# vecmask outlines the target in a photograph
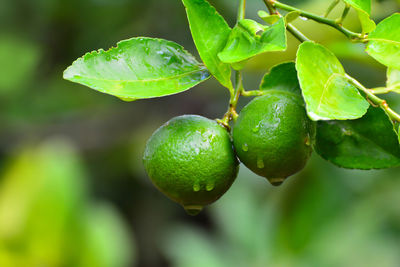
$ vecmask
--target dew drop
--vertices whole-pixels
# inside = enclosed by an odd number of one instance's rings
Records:
[[[347,136],[351,136],[352,134],[352,132],[351,131],[346,129],[346,130],[343,131],[343,134]]]
[[[267,178],[272,185],[274,186],[278,186],[282,184],[285,178]]]
[[[196,192],[200,191],[201,188],[199,183],[198,182],[195,182],[194,186],[193,184],[193,191]]]
[[[308,135],[305,140],[305,144],[306,146],[310,146],[311,144],[310,138]]]
[[[259,132],[259,126],[258,125],[251,130],[255,133]]]
[[[263,158],[258,158],[257,161],[257,167],[261,169],[264,168],[264,163],[262,159]]]
[[[184,205],[184,208],[187,214],[193,216],[198,215],[201,211],[203,208],[203,206],[197,205]]]
[[[245,152],[249,151],[248,150],[248,145],[247,144],[243,144],[242,146],[242,150]]]
[[[208,191],[212,191],[215,187],[214,183],[208,183],[206,186],[206,190]]]

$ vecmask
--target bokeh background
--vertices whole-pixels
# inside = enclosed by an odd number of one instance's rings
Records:
[[[73,60],[89,51],[114,46],[117,41],[135,36],[148,36],[168,39],[179,43],[198,57],[191,38],[183,6],[179,0],[0,0],[0,267],[102,267],[157,266],[198,267],[331,266],[394,267],[400,265],[400,169],[361,171],[339,169],[314,154],[304,171],[290,178],[280,187],[274,188],[264,179],[253,174],[243,166],[234,185],[220,200],[196,217],[187,216],[183,209],[165,197],[152,186],[143,169],[141,156],[146,140],[156,128],[172,117],[183,114],[198,114],[211,118],[223,117],[228,101],[228,92],[214,80],[210,80],[186,92],[171,96],[128,103],[62,79],[62,72]],[[326,45],[336,53],[349,73],[368,87],[382,86],[385,81],[385,69],[364,53],[362,45],[349,43],[337,32],[317,23],[298,19],[295,23],[309,37]],[[247,63],[245,83],[246,89],[256,89],[263,74],[276,63],[294,59],[298,41],[289,37],[289,48],[287,52],[265,54]],[[400,0],[373,1],[373,18],[378,21],[400,9]],[[233,27],[238,0],[210,0]],[[317,13],[322,13],[330,2],[320,0],[300,1],[284,1]],[[248,0],[247,17],[256,19],[257,10],[264,8],[261,0]],[[360,25],[352,11],[345,24],[351,29],[358,30]],[[388,95],[389,103],[400,112],[400,96]],[[343,5],[333,15],[339,15]],[[246,104],[247,99],[240,102],[240,106]]]

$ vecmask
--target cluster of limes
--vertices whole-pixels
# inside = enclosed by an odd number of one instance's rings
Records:
[[[156,130],[147,143],[143,159],[145,168],[154,185],[162,192],[173,200],[181,204],[189,214],[195,215],[206,205],[215,201],[223,195],[230,187],[238,173],[239,162],[237,158],[253,172],[268,179],[274,185],[279,185],[289,176],[301,170],[305,165],[311,154],[315,133],[315,125],[307,116],[301,96],[285,91],[278,91],[270,90],[264,95],[254,99],[242,109],[232,129],[232,135],[222,126],[215,121],[196,115],[185,115],[173,118]]]

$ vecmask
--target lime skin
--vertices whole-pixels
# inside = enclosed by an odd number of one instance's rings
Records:
[[[194,215],[201,211],[203,206],[212,203],[222,196],[230,187],[237,176],[239,165],[230,136],[227,130],[215,121],[196,115],[183,115],[172,119],[156,130],[147,142],[143,158],[144,166],[148,175],[155,186],[169,198],[182,205],[189,214]]]
[[[306,113],[303,100],[300,95],[286,91],[270,90],[265,95],[255,98],[242,109],[236,122],[233,128],[233,140],[237,155],[242,163],[255,173],[266,178],[274,185],[279,185],[288,177],[303,169],[312,152],[312,147],[315,137],[315,123],[310,120]]]

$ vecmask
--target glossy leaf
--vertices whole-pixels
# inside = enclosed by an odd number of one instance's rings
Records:
[[[385,19],[379,23],[374,31],[369,34],[368,38],[369,42],[368,42],[366,50],[368,54],[384,65],[388,66],[393,68],[400,69],[400,13],[396,13],[391,16]]]
[[[264,10],[260,10],[259,12],[258,10],[258,16],[262,19],[267,23],[269,24],[273,24],[277,22],[280,18],[280,16],[278,15],[271,15],[265,11]]]
[[[131,100],[164,96],[178,93],[188,89],[207,79],[209,74],[206,68],[196,61],[194,57],[184,50],[182,46],[170,41],[160,39],[144,38],[132,38],[118,43],[117,46],[107,51],[102,50],[94,51],[85,55],[74,62],[64,73],[64,78],[71,81],[85,85],[96,90],[122,98],[125,100]]]
[[[230,65],[221,62],[217,55],[224,48],[230,33],[231,29],[222,16],[205,0],[181,0],[185,6],[193,39],[201,58],[213,76],[224,86],[228,88],[233,88],[231,80],[231,70]]]
[[[390,90],[391,91],[395,92],[400,93],[400,70],[392,68],[389,67],[387,70],[387,80],[386,85]]]
[[[285,16],[286,25],[288,23],[290,23],[295,20],[300,16],[300,12],[298,11],[290,11],[292,12],[288,12]]]
[[[286,49],[286,35],[284,19],[282,18],[264,31],[260,33],[260,31],[256,31],[255,23],[250,23],[249,20],[242,20],[235,26],[230,35],[226,45],[222,52],[218,54],[219,58],[224,62],[231,63],[239,62],[245,60],[262,53],[274,51],[282,51]]]
[[[362,117],[366,112],[369,105],[367,101],[362,97],[357,88],[350,84],[344,76],[345,72],[342,66],[333,53],[321,45],[311,42],[306,42],[299,46],[297,57],[296,66],[303,96],[305,100],[308,114],[311,119],[316,120],[335,120],[356,119]]]
[[[263,78],[260,86],[260,90],[282,90],[287,91],[298,94],[301,94],[300,86],[298,81],[296,68],[294,62],[287,62],[275,66],[271,68],[270,72],[266,74]]]
[[[362,28],[364,33],[366,33],[370,32],[374,30],[376,26],[373,20],[370,19],[371,9],[371,0],[344,0],[346,3],[353,7],[357,11]]]
[[[351,121],[336,121],[318,122],[317,127],[316,150],[322,157],[340,167],[356,169],[376,169],[393,167],[400,165],[400,145],[392,124],[385,112],[379,108],[370,107],[366,115],[359,119]]]
[[[371,13],[371,0],[343,0],[351,6],[356,9],[361,10],[369,14]]]

